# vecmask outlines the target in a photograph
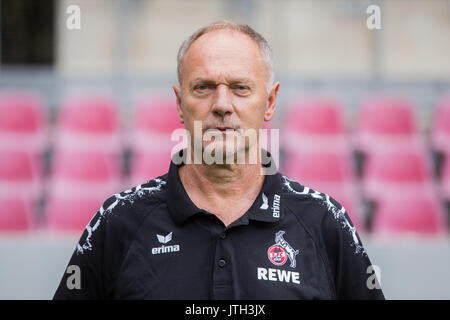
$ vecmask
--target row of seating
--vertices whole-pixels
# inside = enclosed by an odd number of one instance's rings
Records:
[[[126,135],[122,134],[121,119],[113,100],[100,97],[71,98],[64,102],[58,111],[52,134],[47,133],[49,122],[39,98],[26,94],[11,93],[0,95],[0,197],[4,199],[0,214],[0,229],[14,229],[35,228],[35,214],[29,212],[44,199],[45,224],[47,228],[62,230],[69,229],[81,230],[108,195],[125,189],[166,172],[168,168],[171,146],[170,135],[174,129],[183,127],[178,121],[174,101],[153,98],[145,100],[136,107]],[[448,155],[450,136],[450,99],[444,98],[435,110],[439,118],[433,121],[429,135],[421,133],[417,126],[412,106],[405,100],[381,97],[361,106],[359,127],[350,134],[343,119],[343,109],[336,101],[322,98],[298,100],[286,109],[279,127],[272,123],[271,128],[280,127],[282,154],[281,171],[296,180],[331,195],[344,204],[358,230],[379,232],[416,232],[438,234],[445,231],[447,225],[443,199],[450,200],[450,159]],[[444,160],[438,175],[433,175],[434,158],[431,150],[439,152]],[[363,204],[373,205],[373,219],[367,220]],[[42,173],[43,163],[51,159],[49,175]],[[131,151],[131,162],[123,161],[127,148]],[[43,158],[42,154],[50,146],[52,151],[50,158]],[[358,156],[355,161],[355,150]]]
[[[288,150],[323,149],[332,149],[346,146],[346,135],[351,134],[352,146],[368,152],[389,147],[395,139],[395,146],[402,145],[408,149],[411,145],[421,145],[423,138],[415,110],[411,102],[405,98],[391,97],[372,97],[364,101],[359,108],[355,129],[351,132],[346,124],[343,108],[336,99],[319,98],[297,99],[284,110],[281,122],[271,127],[283,128],[283,143]],[[131,121],[122,117],[117,103],[111,98],[100,96],[89,96],[83,97],[75,96],[63,101],[56,115],[56,130],[52,133],[56,141],[56,148],[83,149],[91,148],[95,149],[120,150],[123,141],[137,147],[152,148],[167,144],[167,137],[175,129],[184,127],[178,121],[174,99],[152,97],[144,99],[134,108]],[[46,137],[50,122],[48,113],[41,97],[27,93],[9,92],[0,94],[0,147],[8,149],[12,148],[42,150],[45,146]],[[439,99],[434,109],[432,120],[429,126],[429,136],[432,149],[447,153],[450,149],[450,96]],[[149,146],[147,140],[149,133],[153,139],[160,135],[160,144]],[[123,128],[129,133],[122,137]],[[320,136],[320,144],[314,139]],[[331,138],[328,144],[325,138]],[[91,134],[95,138],[90,141]]]

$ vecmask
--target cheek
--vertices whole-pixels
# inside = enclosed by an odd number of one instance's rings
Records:
[[[240,110],[239,115],[240,119],[251,127],[255,128],[263,124],[265,105],[265,100],[258,98],[254,99],[243,100],[236,103],[239,107],[236,109]]]

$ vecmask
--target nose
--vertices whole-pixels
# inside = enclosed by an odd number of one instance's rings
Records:
[[[215,115],[223,118],[227,115],[231,114],[233,111],[232,101],[230,93],[229,88],[227,85],[223,84],[219,84],[216,88],[212,109],[212,111]]]

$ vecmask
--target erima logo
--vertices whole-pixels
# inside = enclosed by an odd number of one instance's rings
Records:
[[[268,200],[267,196],[263,193],[262,194],[263,203],[260,207],[260,209],[266,210],[266,208],[267,210],[269,206],[268,204]]]
[[[172,233],[171,231],[168,235],[164,236],[157,234],[157,238],[160,243],[165,244],[166,244],[172,240]]]
[[[180,246],[178,245],[171,245],[167,246],[163,245],[166,244],[172,240],[172,232],[171,232],[165,236],[157,234],[157,238],[159,242],[163,244],[161,247],[156,247],[152,248],[152,254],[158,254],[165,253],[176,252],[180,251]]]
[[[273,213],[273,217],[279,218],[280,216],[280,195],[276,194],[275,193],[274,197],[272,209]]]
[[[281,199],[280,195],[276,194],[274,194],[273,205],[272,207],[273,217],[278,218],[280,217],[280,199]],[[263,192],[262,194],[262,198],[263,202],[261,206],[260,205],[260,209],[265,210],[267,210],[269,207],[268,198]]]

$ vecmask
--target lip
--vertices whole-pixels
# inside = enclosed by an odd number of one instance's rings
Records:
[[[205,130],[213,129],[221,131],[232,130],[232,131],[236,130],[236,128],[223,126],[218,126],[214,127],[210,127]]]

